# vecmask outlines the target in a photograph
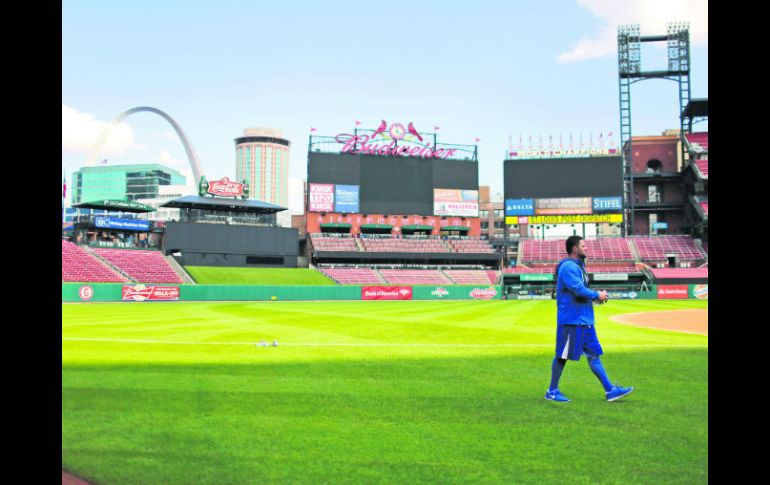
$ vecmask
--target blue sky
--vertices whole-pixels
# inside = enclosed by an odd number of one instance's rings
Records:
[[[421,2],[305,1],[165,1],[100,2],[64,0],[62,11],[62,165],[67,175],[86,163],[89,149],[102,127],[117,114],[135,106],[152,106],[167,112],[183,127],[198,154],[204,172],[210,179],[235,175],[234,139],[249,127],[278,127],[291,142],[290,177],[305,179],[309,127],[329,135],[352,131],[355,119],[372,128],[381,121],[412,123],[423,132],[440,125],[440,140],[450,143],[479,143],[479,183],[502,193],[502,162],[510,135],[517,146],[521,136],[575,136],[613,132],[617,144],[619,129],[616,29],[617,23],[640,23],[642,34],[665,33],[665,21],[691,21],[692,54],[692,98],[708,98],[707,2],[703,1],[612,0],[502,1],[425,1]],[[113,134],[99,156],[115,163],[159,162],[188,172],[185,151],[164,120],[146,112],[132,115]],[[635,84],[632,91],[634,135],[657,135],[667,128],[678,128],[677,83],[656,80]],[[642,69],[665,67],[665,49],[644,47]]]

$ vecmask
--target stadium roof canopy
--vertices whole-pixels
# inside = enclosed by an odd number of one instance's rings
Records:
[[[403,227],[402,225],[402,230],[418,230],[422,231],[429,230],[433,230],[434,228],[433,226],[427,225],[404,225]]]
[[[347,223],[323,223],[319,225],[322,228],[351,228],[353,224]]]
[[[131,201],[123,200],[95,200],[97,201],[84,202],[77,204],[73,204],[72,207],[77,208],[104,210],[108,210],[124,212],[141,213],[154,212],[156,209],[150,206]]]
[[[471,227],[463,226],[445,226],[440,229],[442,230],[461,231],[469,231]]]
[[[703,98],[701,99],[691,99],[687,105],[684,109],[681,116],[683,118],[693,118],[708,117],[708,98]]]
[[[252,199],[234,199],[194,196],[186,196],[180,198],[174,199],[161,205],[161,207],[193,209],[198,209],[214,211],[247,212],[245,213],[275,213],[286,210],[286,208],[261,201]]]

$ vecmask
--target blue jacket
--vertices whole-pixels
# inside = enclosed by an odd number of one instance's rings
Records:
[[[556,296],[557,302],[557,325],[594,325],[594,319],[593,300],[598,298],[598,292],[588,289],[588,277],[584,270],[584,263],[581,259],[566,258],[559,262],[556,270],[557,274]]]

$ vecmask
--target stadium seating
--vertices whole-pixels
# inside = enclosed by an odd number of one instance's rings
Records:
[[[698,145],[703,148],[704,151],[708,152],[708,132],[698,132],[696,133],[686,134],[687,141],[691,146]]]
[[[146,283],[174,283],[179,284],[184,283],[183,279],[178,275],[165,259],[160,251],[95,248],[94,252],[137,282]]]
[[[641,271],[637,269],[634,263],[625,262],[615,263],[607,263],[600,262],[594,263],[589,261],[586,265],[586,271],[589,273],[640,273]],[[543,274],[554,273],[558,263],[550,263],[546,264],[533,264],[528,267],[519,266],[512,268],[505,269],[505,273],[522,274]]]
[[[426,239],[414,239],[374,238],[362,238],[360,239],[366,252],[412,252],[416,253],[425,252],[439,252],[446,253],[451,252],[450,248],[443,240],[430,238]]]
[[[340,284],[352,284],[375,285],[382,285],[383,281],[378,276],[376,272],[370,268],[321,268],[320,271],[324,274]]]
[[[586,250],[591,261],[633,261],[633,256],[625,238],[600,238],[596,239],[586,240]],[[524,262],[543,261],[558,261],[566,257],[565,239],[551,240],[546,240],[524,239],[523,244]]]
[[[457,284],[480,285],[486,285],[495,284],[496,279],[497,279],[495,271],[476,270],[444,270],[443,272]]]
[[[62,240],[62,282],[128,282],[129,280],[90,254],[84,249],[77,245],[66,240]]]
[[[419,284],[440,285],[451,285],[454,283],[446,277],[440,270],[392,270],[382,269],[379,272],[387,283],[397,285],[415,285]]]
[[[333,251],[358,252],[359,249],[354,238],[349,235],[342,235],[328,236],[315,233],[311,233],[310,235],[312,246],[315,251]]]
[[[448,239],[449,246],[456,252],[461,253],[494,253],[494,249],[492,247],[487,241],[479,239]]]
[[[666,254],[675,254],[680,260],[691,260],[704,259],[705,256],[698,250],[690,236],[660,236],[656,237],[632,237],[631,240],[635,245],[640,255],[642,261],[665,261],[667,258]]]
[[[708,278],[708,267],[701,267],[697,268],[654,268],[649,270],[656,279],[681,279],[704,278]]]
[[[704,178],[708,178],[708,160],[700,159],[694,162],[697,167],[698,170]]]

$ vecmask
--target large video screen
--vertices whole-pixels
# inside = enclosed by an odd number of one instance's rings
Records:
[[[310,153],[308,164],[308,210],[312,212],[349,212],[383,214],[426,215],[445,215],[435,213],[434,189],[460,190],[461,202],[470,202],[462,199],[463,191],[478,191],[478,162],[463,160],[424,159],[415,157],[397,157],[351,154]],[[449,212],[463,212],[470,215],[468,207],[461,205],[451,205]]]
[[[623,175],[622,158],[618,156],[605,156],[603,157],[506,160],[504,164],[504,199],[524,200],[531,199],[558,199],[596,197],[623,197]]]

